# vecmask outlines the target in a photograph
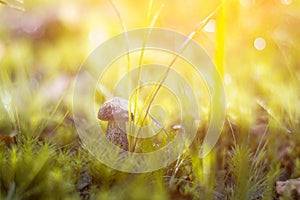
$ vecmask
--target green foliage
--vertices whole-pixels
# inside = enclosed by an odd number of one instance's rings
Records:
[[[266,175],[266,177],[264,185],[264,190],[262,198],[263,200],[267,200],[274,199],[275,197],[275,184],[276,180],[280,173],[280,168],[278,164],[274,167],[274,165],[271,166],[270,169]]]
[[[230,199],[236,199],[234,200],[243,199],[250,199],[250,198],[253,193],[251,190],[252,183],[251,179],[252,173],[250,170],[251,166],[250,155],[250,151],[247,147],[243,146],[236,146],[234,150],[232,157],[231,155],[230,170],[233,174],[234,182],[233,193]]]
[[[115,184],[109,188],[103,187],[96,191],[94,199],[104,199],[102,200],[109,199],[138,199],[145,200],[149,199],[162,200],[169,199],[166,190],[165,186],[162,180],[162,174],[158,172],[153,173],[141,175],[132,175],[126,180],[117,184]]]
[[[276,180],[279,175],[280,171],[279,165],[269,160],[270,164],[266,159],[266,152],[264,147],[261,149],[258,148],[255,153],[251,153],[251,149],[245,145],[235,145],[232,151],[232,155],[230,156],[229,167],[229,172],[233,179],[233,183],[230,187],[230,194],[229,199],[258,199],[270,199],[274,198],[274,184]]]
[[[184,149],[175,162],[165,168],[155,172],[146,174],[130,174],[117,171],[104,165],[91,155],[84,151],[78,141],[71,113],[72,93],[70,83],[74,78],[79,66],[95,45],[95,37],[101,41],[120,32],[119,24],[113,20],[111,10],[106,8],[101,1],[69,1],[55,2],[42,0],[25,4],[29,11],[16,18],[16,12],[8,7],[20,8],[22,1],[0,1],[1,7],[0,32],[0,199],[158,199],[260,199],[274,199],[276,195],[275,182],[279,179],[299,178],[300,174],[300,131],[299,70],[299,31],[294,28],[299,26],[299,2],[294,1],[288,6],[281,3],[286,1],[224,1],[221,10],[216,7],[206,12],[216,11],[216,15],[211,15],[195,29],[195,25],[205,17],[194,16],[191,10],[187,15],[182,8],[190,3],[175,1],[171,5],[166,1],[155,10],[155,1],[119,1],[114,5],[125,32],[127,22],[136,22],[141,18],[137,13],[142,12],[147,14],[147,26],[170,24],[177,30],[191,31],[196,30],[189,36],[201,44],[213,37],[216,43],[205,49],[210,54],[215,55],[215,61],[223,78],[227,99],[227,117],[229,125],[225,126],[220,141],[210,155],[202,159],[198,157],[198,149],[202,144],[202,137],[209,122],[210,105],[206,104],[199,100],[201,116],[201,127],[193,144],[197,153],[191,150]],[[153,140],[140,140],[137,147],[146,152],[153,151]],[[253,40],[258,37],[263,37],[267,43],[266,49],[259,51],[253,47]],[[152,102],[161,84],[158,84],[141,107],[147,108]],[[216,32],[211,35],[201,28],[216,19]],[[183,93],[179,98],[182,102],[182,108],[188,110],[193,109],[187,100],[190,96]],[[139,66],[146,63],[146,53],[142,52],[138,58]],[[148,13],[135,5],[145,3],[150,4]],[[206,6],[192,6],[198,9],[196,13],[205,15]],[[197,95],[202,97],[198,84],[191,81],[191,87],[195,87]],[[108,78],[110,83],[116,81],[117,77],[114,71]],[[176,124],[179,116],[171,115],[170,124]],[[162,7],[177,6],[178,11],[174,9],[166,10]],[[101,92],[98,96],[100,104],[105,98]],[[169,143],[164,134],[164,146]],[[146,35],[141,48],[147,44]],[[85,102],[82,102],[82,111],[86,108]],[[183,73],[193,73],[184,68]],[[127,68],[131,67],[129,63],[123,63]],[[137,92],[135,103],[140,99]],[[137,114],[142,122],[144,116]],[[207,5],[214,1],[205,1]],[[172,139],[176,133],[170,134]]]
[[[213,149],[205,158],[200,159],[198,154],[194,154],[192,157],[192,161],[193,171],[195,181],[200,187],[205,189],[204,190],[202,194],[201,194],[204,199],[212,199],[215,186],[216,182],[216,175],[215,177],[217,164],[216,159],[216,153]]]
[[[300,159],[298,158],[296,158],[295,162],[295,166],[293,174],[292,173],[292,178],[296,178],[300,177]]]
[[[81,162],[76,162],[76,156],[70,152],[62,152],[58,153],[54,146],[44,142],[40,142],[35,138],[24,136],[17,136],[17,143],[9,147],[8,147],[1,143],[0,166],[0,195],[9,199],[35,199],[39,198],[48,199],[52,199],[79,198],[79,194],[76,190],[76,181],[77,183]]]

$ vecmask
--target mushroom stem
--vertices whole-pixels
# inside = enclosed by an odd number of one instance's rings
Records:
[[[106,138],[109,139],[107,140],[118,146],[122,149],[128,151],[128,141],[126,131],[126,126],[125,122],[108,121],[108,125]]]
[[[128,151],[128,141],[126,131],[126,122],[132,120],[132,113],[129,113],[128,106],[128,101],[125,99],[119,97],[115,97],[105,102],[101,107],[98,112],[98,119],[105,121],[108,121],[107,135],[106,136],[107,140],[118,146],[124,150]]]

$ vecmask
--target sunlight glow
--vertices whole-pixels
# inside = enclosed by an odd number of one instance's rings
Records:
[[[262,38],[258,37],[260,38],[256,38],[254,42],[254,45],[256,49],[260,51],[264,49],[265,49],[266,45],[266,41]]]
[[[77,24],[80,19],[80,13],[79,6],[77,4],[73,3],[63,3],[60,8],[59,11],[59,16],[61,20],[67,23],[73,24]]]
[[[215,20],[211,20],[205,25],[204,30],[211,33],[215,32],[216,22]]]
[[[281,3],[285,5],[290,5],[292,2],[292,0],[281,0]]]
[[[228,85],[232,82],[232,78],[231,75],[226,73],[224,76],[224,82],[227,86]]]
[[[3,94],[1,99],[4,107],[8,112],[9,113],[11,113],[11,105],[12,97],[8,92],[4,90],[3,92],[2,90],[2,94]]]
[[[97,46],[101,44],[106,38],[107,34],[106,36],[106,31],[104,30],[100,27],[97,28],[93,30],[89,33],[89,39],[91,43],[93,46]]]
[[[252,7],[254,5],[255,1],[253,0],[240,0],[240,4],[245,7],[248,8]]]

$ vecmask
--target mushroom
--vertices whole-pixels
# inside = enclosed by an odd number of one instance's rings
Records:
[[[128,141],[126,131],[126,122],[133,119],[133,113],[130,113],[130,119],[129,117],[128,100],[118,97],[114,97],[103,104],[99,110],[98,115],[98,119],[105,121],[108,121],[107,131],[107,135],[106,136],[107,140],[118,146],[124,150],[128,151],[129,147],[128,146]]]

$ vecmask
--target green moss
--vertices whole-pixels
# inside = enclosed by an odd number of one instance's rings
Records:
[[[75,156],[69,152],[62,153],[64,152],[57,153],[58,150],[53,146],[47,143],[38,141],[38,139],[19,135],[21,136],[17,136],[17,143],[12,145],[9,147],[3,144],[1,145],[0,164],[1,195],[5,196],[9,199],[37,199],[35,198],[52,199],[79,198],[79,194],[76,190],[76,182],[78,181],[79,177],[78,178],[81,163],[75,162]]]

